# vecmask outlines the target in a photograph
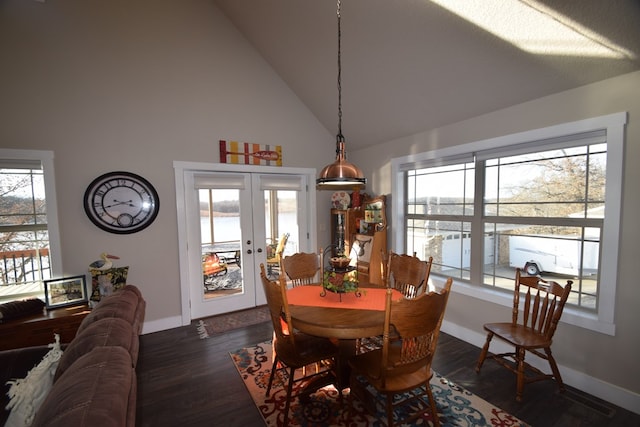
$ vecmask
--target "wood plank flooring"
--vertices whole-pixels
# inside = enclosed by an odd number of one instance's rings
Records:
[[[271,338],[272,328],[270,323],[257,324],[204,339],[198,337],[195,322],[191,325],[141,336],[138,366],[137,427],[260,426],[265,425],[231,360],[228,352]],[[548,381],[530,384],[525,387],[523,404],[515,401],[515,375],[488,359],[479,375],[474,371],[479,351],[477,347],[442,333],[433,368],[444,376],[535,427],[640,427],[640,416],[571,388],[566,393],[558,393],[554,382]]]

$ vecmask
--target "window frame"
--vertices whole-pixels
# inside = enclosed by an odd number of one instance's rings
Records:
[[[434,164],[442,159],[458,159],[471,154],[488,150],[500,150],[520,144],[532,143],[582,133],[602,130],[606,131],[607,153],[605,211],[601,249],[602,254],[597,313],[588,312],[567,306],[564,311],[562,322],[610,335],[615,335],[615,302],[617,282],[623,174],[624,168],[624,134],[627,121],[627,111],[522,132],[409,155],[392,159],[391,191],[394,196],[391,207],[391,226],[396,232],[392,233],[392,248],[406,248],[405,212],[406,204],[405,171],[427,164]],[[458,280],[454,288],[455,292],[508,307],[512,307],[512,295],[482,286],[482,281],[477,279],[482,272],[473,267],[479,264],[477,251],[472,251],[472,261],[471,282],[478,282],[478,285]],[[444,278],[433,273],[432,278],[435,284],[444,283]],[[482,222],[482,209],[475,213],[473,221]],[[483,193],[476,191],[474,198],[482,197]]]
[[[47,229],[49,240],[49,259],[52,278],[60,277],[62,273],[62,262],[60,233],[55,182],[54,155],[53,151],[45,150],[32,150],[10,149],[0,148],[0,160],[8,162],[40,161],[42,168],[45,188],[46,206]],[[44,298],[44,284],[41,291]]]

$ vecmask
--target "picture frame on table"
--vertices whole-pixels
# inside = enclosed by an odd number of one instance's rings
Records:
[[[55,309],[69,306],[87,304],[88,298],[86,284],[86,279],[84,275],[46,280],[44,281],[45,295],[45,303],[47,309]]]

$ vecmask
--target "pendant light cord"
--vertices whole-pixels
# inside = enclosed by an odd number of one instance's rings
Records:
[[[338,98],[338,127],[337,142],[344,142],[344,137],[342,134],[342,118],[341,85],[341,1],[337,0],[337,11],[338,33],[338,54],[337,58],[338,70],[337,78]],[[336,147],[336,152],[338,153],[340,147]]]

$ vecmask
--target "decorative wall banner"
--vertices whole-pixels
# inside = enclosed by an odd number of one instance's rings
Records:
[[[220,140],[220,162],[224,163],[262,165],[282,166],[282,150],[281,146],[264,145],[242,142]]]

